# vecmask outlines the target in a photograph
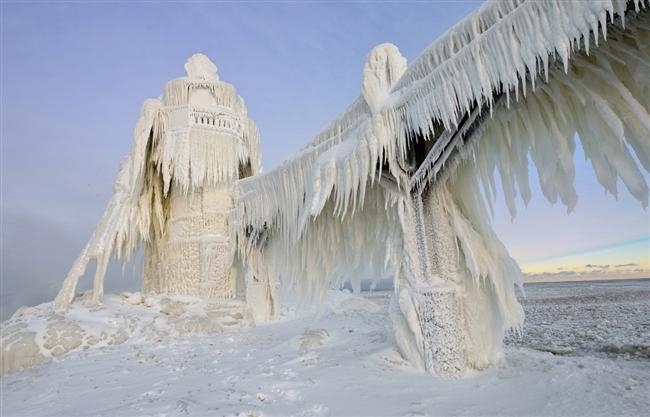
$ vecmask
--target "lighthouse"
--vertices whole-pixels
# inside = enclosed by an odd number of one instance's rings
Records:
[[[229,215],[232,208],[233,185],[236,180],[258,173],[260,167],[257,129],[246,113],[246,106],[232,85],[219,80],[216,67],[205,55],[195,54],[185,64],[187,75],[169,82],[161,99],[161,132],[169,153],[165,175],[170,188],[164,191],[168,203],[164,206],[166,221],[162,232],[145,245],[143,292],[200,296],[206,298],[231,298],[243,290],[243,282],[230,267],[230,246]],[[180,165],[186,169],[177,170]]]
[[[248,116],[245,104],[232,85],[218,79],[217,66],[202,54],[194,54],[185,64],[186,75],[168,82],[159,98],[145,100],[135,130],[133,148],[121,165],[111,199],[93,235],[71,268],[55,301],[57,308],[66,309],[73,300],[77,283],[91,260],[97,261],[92,297],[98,303],[103,295],[104,276],[111,256],[123,261],[130,259],[135,252],[144,247],[143,293],[150,294],[187,295],[213,299],[227,299],[246,294],[242,268],[233,267],[229,219],[233,203],[234,184],[238,179],[257,174],[261,168],[258,129]]]

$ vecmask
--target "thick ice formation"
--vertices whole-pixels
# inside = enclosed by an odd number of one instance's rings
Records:
[[[467,367],[482,369],[495,361],[505,331],[522,325],[523,312],[514,295],[514,286],[521,283],[521,271],[490,228],[491,206],[496,196],[494,170],[500,174],[505,199],[513,214],[517,188],[526,202],[530,199],[528,156],[537,167],[544,196],[554,203],[559,198],[571,211],[577,200],[573,185],[573,141],[577,133],[602,185],[615,195],[617,178],[647,207],[648,188],[631,151],[647,171],[650,154],[650,80],[647,75],[650,62],[649,14],[644,1],[591,1],[573,2],[501,1],[487,3],[434,43],[408,69],[395,47],[382,45],[371,52],[364,71],[363,95],[297,154],[272,171],[237,183],[234,217],[240,254],[264,265],[269,280],[297,290],[303,296],[320,299],[326,289],[361,276],[362,272],[387,270],[395,276],[396,299],[392,314],[400,350],[414,363],[430,371],[452,376],[462,374]]]

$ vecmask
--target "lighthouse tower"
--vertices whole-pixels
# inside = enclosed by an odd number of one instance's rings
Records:
[[[163,130],[164,140],[172,154],[169,163],[175,168],[180,164],[189,165],[187,173],[174,168],[167,191],[166,220],[163,232],[146,245],[143,292],[201,296],[205,298],[230,298],[243,290],[241,281],[230,267],[229,215],[232,208],[232,194],[234,182],[238,179],[257,173],[260,167],[257,132],[252,121],[247,117],[245,103],[232,86],[218,79],[216,66],[204,55],[198,54],[191,57],[185,65],[187,76],[170,81],[167,85],[162,100]]]
[[[97,261],[92,298],[97,303],[102,297],[105,272],[111,256],[123,261],[128,260],[143,244],[144,248],[143,292],[151,294],[187,295],[216,299],[224,299],[246,294],[243,274],[232,267],[229,217],[233,203],[233,188],[237,180],[257,173],[261,170],[258,129],[247,115],[246,105],[232,85],[219,80],[216,67],[204,54],[194,54],[185,64],[186,75],[168,82],[160,98],[145,100],[135,131],[133,148],[121,165],[112,195],[103,216],[91,238],[71,268],[55,301],[56,308],[67,309],[74,298],[78,281],[91,260]]]

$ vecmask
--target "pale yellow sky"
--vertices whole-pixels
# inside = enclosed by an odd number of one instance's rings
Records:
[[[614,277],[620,275],[628,276],[637,273],[640,277],[650,272],[650,237],[636,240],[617,245],[579,253],[530,261],[521,262],[520,265],[524,273],[531,275],[564,275],[568,278],[572,275],[601,275]]]

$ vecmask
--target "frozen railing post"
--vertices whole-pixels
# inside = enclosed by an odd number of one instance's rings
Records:
[[[258,243],[249,249],[244,267],[244,271],[246,294],[246,300],[255,323],[263,323],[277,318],[279,314],[279,307],[280,299],[275,289],[276,284],[272,278],[273,274],[269,272],[270,266],[264,257],[261,246],[264,246],[264,238],[255,243]]]

